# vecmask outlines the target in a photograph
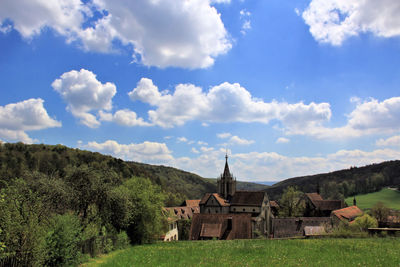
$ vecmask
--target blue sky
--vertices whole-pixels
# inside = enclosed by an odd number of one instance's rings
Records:
[[[325,172],[400,158],[400,3],[396,0],[372,1],[310,0],[306,1],[204,0],[152,0],[124,1],[91,0],[27,1],[4,0],[0,4],[0,141],[7,142],[61,144],[111,155],[127,160],[172,166],[208,177],[215,177],[222,172],[226,150],[230,156],[231,170],[238,180],[255,181],[276,181],[296,176]]]

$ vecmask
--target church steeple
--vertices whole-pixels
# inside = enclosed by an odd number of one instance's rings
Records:
[[[236,181],[233,177],[233,176],[230,172],[228,162],[228,156],[226,153],[225,158],[226,159],[224,171],[223,173],[217,181],[217,185],[218,191],[219,194],[226,199],[230,198],[231,197],[235,194],[236,188]]]

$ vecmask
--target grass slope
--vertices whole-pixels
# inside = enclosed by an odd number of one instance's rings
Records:
[[[83,266],[398,266],[400,261],[400,239],[390,238],[370,238],[366,239],[308,239],[286,240],[244,240],[222,241],[186,241],[166,243],[158,243],[150,245],[135,246],[128,249],[115,252],[93,260]]]
[[[388,207],[393,209],[400,210],[400,192],[386,188],[385,188],[380,191],[372,193],[360,195],[356,195],[357,206],[362,209],[368,209],[373,207],[379,201],[383,203]],[[353,197],[350,197],[345,200],[348,205],[352,205],[353,203]]]

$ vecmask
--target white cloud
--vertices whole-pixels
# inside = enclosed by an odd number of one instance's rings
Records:
[[[254,143],[254,140],[249,140],[241,138],[237,136],[232,136],[229,141],[230,144],[237,145],[249,145]]]
[[[394,37],[400,35],[400,3],[398,0],[383,0],[379,1],[373,0],[312,0],[307,8],[302,15],[305,21],[310,27],[310,32],[317,41],[323,43],[329,43],[333,45],[341,45],[343,41],[350,37],[369,32],[377,36],[384,37]]]
[[[375,134],[389,134],[400,131],[400,97],[393,97],[380,102],[377,100],[372,98],[362,103],[360,99],[356,101],[357,105],[355,109],[347,116],[348,120],[346,125],[342,127],[332,128],[325,127],[320,124],[312,124],[308,127],[302,129],[300,125],[293,125],[296,126],[289,129],[288,134],[302,134],[314,136],[318,138],[349,138]]]
[[[393,136],[386,139],[382,139],[382,138],[376,141],[376,145],[378,146],[387,147],[400,147],[400,135],[396,135],[398,136]]]
[[[218,136],[216,137],[223,139],[231,137],[231,134],[229,133],[220,133],[216,135]]]
[[[117,111],[113,114],[105,112],[104,113],[101,109],[99,112],[99,119],[103,121],[112,121],[120,125],[125,126],[131,127],[136,126],[151,126],[151,124],[146,122],[141,118],[138,118],[136,113],[132,111],[127,109],[122,109],[124,110],[119,110]]]
[[[241,34],[244,35],[248,32],[247,31],[251,29],[251,23],[250,19],[251,13],[245,9],[241,9],[239,15],[240,13],[240,17],[243,22],[241,29]]]
[[[197,144],[200,145],[204,146],[208,146],[208,143],[203,141],[198,141]]]
[[[13,28],[19,32],[23,37],[29,39],[39,34],[46,28],[53,29],[56,33],[66,37],[68,43],[77,42],[84,50],[102,52],[114,52],[113,41],[118,40],[133,53],[133,59],[145,65],[150,66],[166,67],[171,66],[189,68],[205,68],[211,66],[217,56],[225,53],[231,49],[232,45],[219,13],[208,0],[189,0],[185,1],[165,0],[150,1],[146,0],[127,1],[123,0],[95,0],[84,3],[79,0],[62,0],[54,1],[32,0],[3,0],[0,12],[0,28],[2,32],[9,31],[8,19],[12,22]],[[217,0],[213,2],[222,2],[229,3],[229,0]]]
[[[98,127],[100,123],[95,116],[89,112],[94,111],[111,110],[112,106],[112,99],[116,92],[116,86],[112,83],[108,82],[104,84],[97,80],[96,76],[93,72],[83,69],[79,71],[73,70],[62,74],[60,78],[55,80],[52,84],[53,89],[58,92],[67,103],[67,109],[76,117],[80,119],[81,123],[89,127],[94,128]]]
[[[290,141],[290,139],[283,137],[279,137],[276,141],[277,144],[282,144],[291,142]]]
[[[181,143],[183,142],[184,143],[188,142],[188,139],[184,137],[179,137],[178,136],[177,141]]]
[[[210,1],[213,5],[214,3],[219,4],[230,4],[231,2],[231,0],[212,0]]]
[[[373,151],[351,150],[341,150],[324,156],[308,157],[291,157],[282,155],[275,152],[253,152],[232,154],[229,150],[229,161],[230,169],[238,180],[255,181],[277,181],[285,178],[329,172],[341,169],[346,169],[353,166],[361,166],[400,158],[400,151],[391,149],[379,149]],[[112,155],[119,158],[126,160],[157,164],[162,164],[171,166],[196,173],[204,177],[217,177],[223,170],[226,150],[222,148],[217,150],[211,147],[202,147],[198,151],[195,147],[190,150],[197,155],[195,158],[181,157],[175,158],[172,153],[164,143],[148,142],[148,141],[137,144],[120,144],[113,140],[109,140],[103,143],[91,142],[85,145],[80,144],[80,147],[94,151]]]
[[[108,140],[103,143],[91,142],[85,145],[82,145],[83,148],[99,152],[110,155],[129,161],[134,161],[150,163],[158,164],[161,163],[171,162],[173,158],[170,151],[165,143],[161,143],[145,141],[145,142],[137,144],[132,143],[130,144],[120,144],[114,140]]]
[[[137,86],[129,95],[132,100],[139,100],[156,107],[148,111],[150,123],[166,128],[182,125],[188,121],[197,120],[209,122],[255,122],[268,123],[272,120],[278,120],[287,125],[294,125],[303,128],[308,125],[319,124],[330,119],[331,113],[329,103],[323,103],[317,104],[312,102],[308,105],[303,103],[289,104],[285,102],[279,102],[273,101],[269,103],[263,101],[255,98],[244,88],[237,83],[232,84],[226,82],[211,88],[207,93],[203,92],[201,88],[191,84],[180,84],[176,85],[174,93],[169,93],[161,94],[157,88],[150,79],[143,78],[139,81]]]
[[[9,104],[0,107],[0,137],[5,140],[12,141],[21,141],[27,143],[31,143],[35,141],[27,135],[26,131],[40,130],[55,127],[61,127],[61,122],[57,121],[54,119],[50,118],[46,110],[43,105],[44,101],[40,98],[36,99],[29,99],[21,102]]]
[[[90,11],[88,7],[83,5],[80,0],[62,0],[54,1],[32,0],[21,0],[17,1],[13,0],[2,0],[0,12],[0,26],[7,19],[11,20],[13,24],[13,28],[19,32],[23,37],[29,39],[38,34],[47,27],[51,28],[61,35],[67,36],[68,40],[73,39],[75,34],[80,31],[85,15],[90,15]]]

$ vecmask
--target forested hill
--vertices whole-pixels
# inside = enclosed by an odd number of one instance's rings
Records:
[[[109,156],[103,155],[99,153],[69,148],[62,145],[46,145],[40,144],[28,145],[21,143],[5,143],[0,146],[0,180],[7,182],[17,177],[28,179],[38,173],[46,176],[64,179],[68,173],[77,168],[88,168],[104,174],[114,179],[113,183],[117,185],[121,183],[125,180],[134,176],[148,178],[154,183],[160,185],[163,190],[168,196],[166,205],[176,205],[180,203],[185,199],[200,199],[205,192],[216,192],[216,179],[205,179],[195,174],[170,167],[145,164],[136,162],[129,162]],[[238,182],[238,189],[240,190],[259,189],[257,190],[265,189],[267,186],[244,182]],[[221,171],[223,170],[216,170],[216,177]],[[5,185],[0,184],[0,188]]]
[[[69,148],[62,145],[48,145],[38,144],[28,145],[21,143],[5,143],[0,146],[0,181],[7,182],[18,177],[18,178],[31,179],[41,175],[63,179],[76,168],[86,168],[107,177],[109,181],[116,185],[120,184],[125,180],[134,176],[148,178],[154,183],[160,185],[164,192],[168,193],[168,199],[166,205],[175,205],[182,202],[185,198],[199,198],[206,192],[216,192],[216,184],[195,174],[169,167],[151,165],[134,162],[128,162],[98,153]],[[0,188],[5,185],[0,182]]]
[[[353,167],[349,169],[336,171],[329,173],[305,176],[287,179],[272,186],[266,189],[271,199],[279,199],[280,196],[285,188],[289,186],[296,186],[301,191],[306,193],[319,191],[322,196],[327,199],[341,199],[350,196],[378,191],[382,188],[387,186],[400,187],[400,163],[399,159],[394,161],[389,161],[377,164],[368,165],[364,167]]]

